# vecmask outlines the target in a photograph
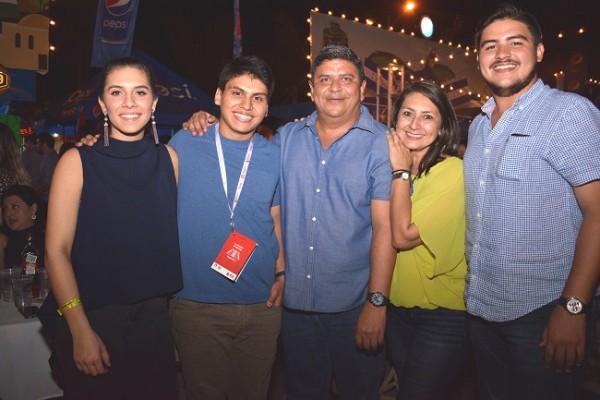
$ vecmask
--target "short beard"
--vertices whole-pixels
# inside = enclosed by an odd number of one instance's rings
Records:
[[[537,68],[533,68],[529,74],[523,79],[518,81],[507,87],[501,87],[492,83],[493,82],[486,81],[491,90],[494,95],[500,97],[510,97],[518,93],[529,85],[535,78],[537,74]]]

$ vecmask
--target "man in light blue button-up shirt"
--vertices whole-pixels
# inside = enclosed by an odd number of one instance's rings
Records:
[[[479,67],[493,94],[471,126],[464,162],[467,209],[467,251],[469,270],[466,293],[467,309],[470,314],[469,327],[474,349],[482,399],[569,399],[575,392],[581,377],[586,345],[590,346],[593,310],[589,310],[596,292],[600,271],[600,111],[590,102],[580,96],[551,89],[537,77],[536,64],[542,61],[544,50],[540,29],[534,17],[511,6],[502,6],[483,22],[477,36]]]
[[[286,399],[329,399],[334,375],[339,397],[378,400],[385,362],[383,346],[386,318],[386,306],[397,251],[392,247],[389,208],[391,173],[385,125],[377,122],[362,105],[366,84],[362,63],[354,52],[345,46],[325,46],[315,57],[309,83],[317,111],[304,121],[290,123],[279,129],[274,139],[281,147],[281,219],[285,252],[285,288],[281,335],[284,349],[286,392]],[[207,124],[214,120],[202,112],[196,114],[185,124],[193,133],[204,131]]]
[[[345,46],[329,46],[322,49],[315,58],[309,83],[317,111],[304,121],[284,125],[274,139],[281,144],[282,164],[281,169],[282,227],[286,252],[286,280],[281,332],[285,357],[286,399],[314,399],[329,398],[331,378],[334,373],[340,398],[378,399],[384,364],[382,347],[385,325],[386,303],[367,302],[367,293],[375,293],[387,297],[396,253],[391,244],[389,205],[391,178],[385,126],[375,120],[361,104],[366,84],[361,60]]]

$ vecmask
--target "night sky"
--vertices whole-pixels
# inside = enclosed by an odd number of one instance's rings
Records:
[[[254,54],[266,60],[275,72],[276,88],[271,105],[288,104],[306,101],[309,45],[306,39],[309,34],[307,19],[311,8],[318,6],[321,12],[332,11],[335,17],[344,13],[350,18],[358,17],[363,23],[368,18],[385,26],[392,25],[397,29],[416,30],[420,15],[428,14],[437,26],[432,40],[443,39],[472,46],[472,39],[477,19],[497,0],[417,0],[418,8],[412,17],[401,12],[402,1],[382,0],[240,0],[243,50],[244,54]],[[134,39],[134,45],[212,95],[221,67],[232,58],[233,0],[140,0]],[[58,24],[50,29],[50,42],[58,48],[51,53],[49,74],[38,77],[38,100],[41,105],[52,104],[61,99],[81,83],[99,71],[89,67],[91,46],[97,3],[91,0],[56,0],[51,4],[50,15]],[[581,49],[589,55],[588,77],[600,80],[600,36],[598,27],[592,26],[591,17],[600,15],[600,2],[596,0],[523,0],[514,2],[533,13],[540,21],[544,33],[546,52],[539,74],[550,85],[555,86],[554,73],[564,68],[574,49]],[[582,25],[587,30],[583,36],[575,34]],[[559,40],[555,37],[560,30],[565,33],[565,39]]]

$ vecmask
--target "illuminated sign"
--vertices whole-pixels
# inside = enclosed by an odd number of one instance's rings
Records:
[[[8,70],[2,65],[0,63],[0,95],[4,94],[10,87],[10,75],[8,74]]]

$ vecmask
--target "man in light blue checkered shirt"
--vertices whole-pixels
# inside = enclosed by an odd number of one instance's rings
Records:
[[[476,36],[480,71],[493,94],[471,126],[464,162],[467,203],[467,255],[470,263],[466,293],[470,335],[472,339],[482,399],[540,400],[572,399],[580,383],[587,349],[591,345],[593,318],[592,301],[597,289],[600,273],[600,111],[584,97],[549,88],[537,77],[536,64],[542,61],[544,50],[540,26],[532,15],[507,4],[496,9],[481,25]]]

